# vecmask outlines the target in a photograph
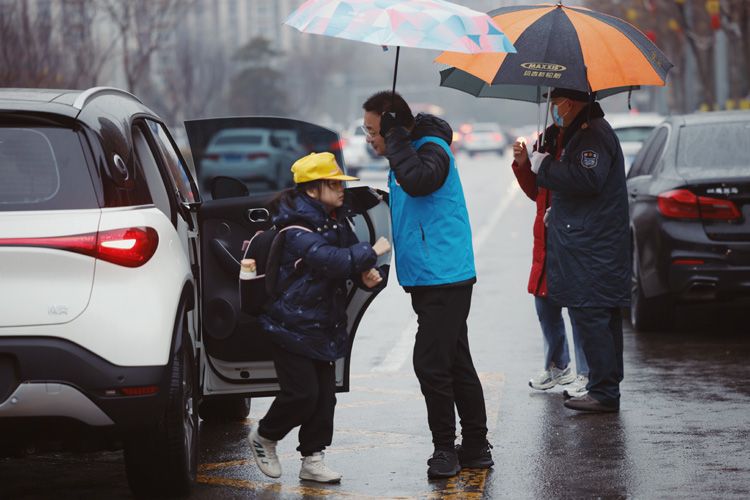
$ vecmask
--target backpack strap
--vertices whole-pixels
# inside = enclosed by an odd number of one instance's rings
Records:
[[[307,232],[314,232],[310,228],[299,225],[290,225],[279,229],[277,235],[274,239],[269,256],[269,261],[266,267],[266,276],[270,273],[278,273],[280,266],[279,258],[286,238],[285,232],[291,229],[298,229]],[[294,264],[294,271],[282,282],[277,284],[273,290],[268,290],[270,297],[275,297],[287,290],[300,276],[302,268],[302,259],[298,259]]]

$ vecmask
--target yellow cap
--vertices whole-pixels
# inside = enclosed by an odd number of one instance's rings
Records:
[[[337,163],[334,155],[328,151],[322,153],[312,153],[297,160],[293,165],[291,169],[294,175],[294,183],[299,184],[316,180],[328,179],[346,181],[360,180],[358,178],[345,175],[340,167]]]

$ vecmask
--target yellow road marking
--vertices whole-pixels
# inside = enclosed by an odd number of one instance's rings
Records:
[[[282,494],[295,494],[302,495],[306,497],[342,497],[364,499],[378,499],[384,497],[378,496],[372,496],[326,488],[310,486],[287,486],[280,483],[266,483],[254,481],[202,475],[198,475],[197,482],[199,483],[217,486],[226,486],[258,492]],[[389,497],[395,499],[404,500],[411,497]]]
[[[306,486],[295,486],[207,475],[207,472],[252,465],[254,461],[250,458],[202,464],[199,468],[198,482],[209,485],[230,487],[273,495],[299,495],[317,497],[361,498],[365,499],[386,498],[381,495],[370,496],[332,488],[322,488]],[[387,497],[397,499],[457,499],[478,500],[484,497],[488,469],[465,469],[457,476],[448,480],[444,484],[430,483],[431,491],[413,492],[414,496]],[[378,431],[363,429],[344,428],[335,430],[339,434],[361,436],[372,443],[342,448],[333,448],[326,451],[328,455],[354,453],[375,449],[409,447],[408,443],[413,442],[414,433]],[[355,401],[338,405],[337,409],[357,408],[397,403],[409,400],[421,399],[419,392],[412,390],[387,389],[353,386],[352,391],[387,396],[384,400]],[[489,427],[496,423],[506,377],[501,373],[485,373],[478,373],[485,392]],[[352,378],[369,379],[403,378],[404,374],[369,374],[352,375]],[[282,460],[295,458],[298,454],[294,452],[279,456]],[[248,418],[244,423],[249,425],[256,420]],[[421,434],[425,429],[416,430]]]

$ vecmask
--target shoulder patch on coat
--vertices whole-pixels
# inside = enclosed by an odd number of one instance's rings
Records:
[[[581,165],[586,168],[593,168],[597,166],[598,162],[599,155],[594,151],[590,150],[586,150],[581,153]]]

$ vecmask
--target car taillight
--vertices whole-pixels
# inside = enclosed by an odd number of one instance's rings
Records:
[[[158,245],[158,233],[151,227],[133,227],[82,234],[57,237],[27,238],[6,238],[0,239],[0,246],[38,247],[69,251],[89,256],[127,267],[138,267],[146,263],[154,254]]]
[[[741,218],[741,213],[735,204],[730,200],[713,198],[702,196],[697,196],[689,190],[681,189],[669,191],[658,195],[658,206],[659,210],[665,217],[687,219],[735,220]]]
[[[493,133],[492,136],[493,140],[498,142],[502,140],[503,137],[502,136],[500,133]]]
[[[151,227],[135,227],[133,228],[109,230],[98,233],[97,252],[97,258],[126,267],[138,267],[146,263],[154,254],[158,245],[158,233]]]
[[[213,161],[217,161],[220,159],[220,155],[218,154],[206,154],[203,159]]]
[[[346,143],[345,138],[344,140],[343,138],[336,141],[334,141],[329,145],[329,149],[332,151],[340,151],[345,147]]]
[[[258,152],[256,153],[251,153],[247,154],[246,158],[249,160],[253,160],[269,158],[269,154],[264,152]]]

